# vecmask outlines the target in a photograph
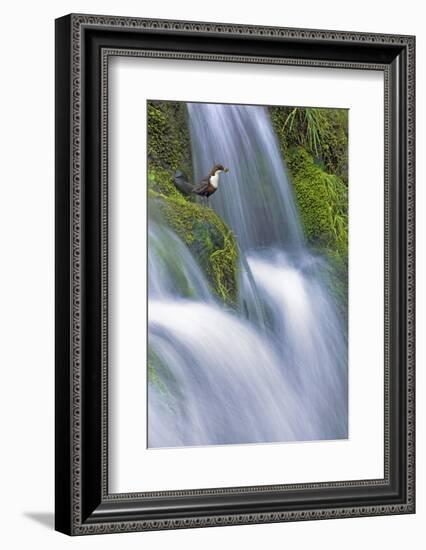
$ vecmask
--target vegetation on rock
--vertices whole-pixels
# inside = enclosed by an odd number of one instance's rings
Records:
[[[328,258],[327,271],[330,288],[344,314],[347,315],[348,240],[348,111],[343,109],[271,107],[269,111],[282,153],[288,168],[306,238],[313,249]]]
[[[231,305],[235,304],[237,291],[237,274],[238,256],[237,247],[233,234],[220,217],[211,209],[196,203],[193,196],[184,196],[173,184],[173,175],[176,170],[181,170],[192,180],[192,163],[190,139],[185,104],[180,102],[149,101],[147,106],[148,128],[148,184],[150,214],[160,213],[161,217],[189,248],[205,273],[213,290],[220,299]]]
[[[348,111],[344,109],[312,108],[270,107],[269,109],[273,125],[279,140],[284,155],[288,149],[297,146],[303,147],[308,153],[314,157],[317,163],[321,165],[326,172],[338,176],[347,186],[348,180]]]
[[[155,217],[158,211],[162,219],[188,247],[206,275],[213,290],[222,301],[230,305],[235,304],[237,295],[237,274],[238,256],[237,245],[233,234],[224,222],[212,209],[190,201],[177,190],[173,183],[171,174],[166,171],[158,169],[149,171],[148,184],[149,188],[150,214]]]
[[[347,188],[343,181],[335,175],[326,172],[314,162],[314,158],[303,147],[297,147],[286,151],[287,165],[291,175],[295,196],[301,216],[307,240],[315,247],[333,250],[342,255],[347,255],[347,228],[348,224],[347,207]]]
[[[180,102],[157,101],[149,100],[147,106],[148,144],[147,146],[149,167],[163,169],[172,172],[176,170],[182,170],[191,180],[192,174],[192,162],[190,138],[188,129],[186,108],[184,103]]]

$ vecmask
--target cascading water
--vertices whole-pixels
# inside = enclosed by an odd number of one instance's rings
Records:
[[[265,108],[253,106],[214,104],[190,104],[188,106],[193,154],[194,172],[196,181],[209,172],[213,164],[220,163],[230,168],[230,172],[221,178],[220,192],[211,197],[211,205],[235,232],[240,247],[244,250],[262,247],[277,246],[289,252],[302,246],[303,237],[296,209],[276,138]]]
[[[195,177],[196,181],[209,172],[213,164],[221,163],[230,168],[230,174],[222,175],[220,189],[210,200],[210,206],[224,219],[236,236],[240,250],[239,309],[235,311],[226,308],[213,297],[203,274],[186,246],[170,231],[157,222],[150,222],[149,245],[149,353],[156,366],[148,388],[148,443],[150,447],[275,442],[346,438],[348,433],[347,396],[347,325],[340,317],[324,279],[324,260],[311,254],[307,249],[285,168],[267,111],[264,107],[215,104],[188,104]]]

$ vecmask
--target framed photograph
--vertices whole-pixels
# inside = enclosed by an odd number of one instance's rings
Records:
[[[56,530],[73,535],[415,513],[414,405],[414,271],[415,37],[407,36],[71,14],[56,21]]]

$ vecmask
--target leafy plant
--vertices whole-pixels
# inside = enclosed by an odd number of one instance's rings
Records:
[[[296,125],[299,127],[298,136],[299,145],[306,146],[317,156],[321,155],[322,147],[322,142],[324,134],[327,128],[328,122],[323,109],[319,108],[301,108],[297,107],[292,109],[285,120],[283,127],[283,132],[287,127],[290,132],[294,130]]]

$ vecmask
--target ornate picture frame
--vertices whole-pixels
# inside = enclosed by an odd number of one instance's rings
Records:
[[[78,535],[228,525],[415,513],[414,299],[415,101],[415,37],[407,36],[210,23],[72,14],[56,20],[56,447],[56,530],[71,535]],[[382,479],[273,485],[125,493],[109,493],[108,484],[108,66],[109,59],[114,56],[199,60],[381,71],[384,76],[384,213],[385,220],[384,267],[384,475]]]

